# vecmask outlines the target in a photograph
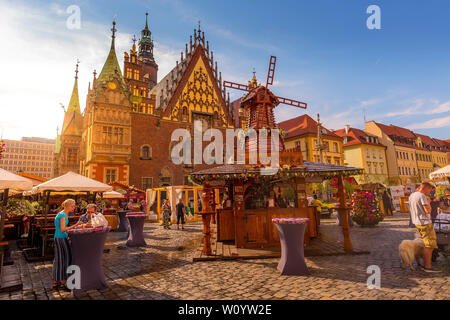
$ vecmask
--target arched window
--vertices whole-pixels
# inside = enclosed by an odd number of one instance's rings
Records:
[[[151,159],[151,147],[147,145],[141,147],[141,159],[147,160]]]

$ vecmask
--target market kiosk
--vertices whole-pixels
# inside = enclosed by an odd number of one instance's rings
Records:
[[[349,235],[348,212],[342,178],[360,174],[363,169],[301,161],[301,150],[287,150],[279,155],[286,161],[282,161],[277,173],[273,175],[267,175],[261,174],[262,167],[243,165],[226,165],[196,172],[191,175],[192,179],[203,186],[202,202],[206,211],[211,210],[217,214],[217,241],[234,241],[237,248],[263,248],[280,246],[279,237],[275,226],[271,221],[275,218],[310,218],[305,234],[305,244],[309,244],[310,238],[319,236],[319,225],[317,215],[314,207],[308,206],[306,195],[305,181],[306,177],[320,177],[324,179],[337,178],[338,195],[340,203],[338,210],[343,222],[342,226],[344,237],[344,247],[346,251],[353,251]],[[215,202],[214,189],[218,186],[224,188],[231,199],[231,207],[225,207]],[[288,189],[293,190],[294,196],[288,204],[281,205],[279,190]],[[296,159],[296,164],[291,164],[287,161],[290,157]],[[208,203],[212,204],[207,209]]]

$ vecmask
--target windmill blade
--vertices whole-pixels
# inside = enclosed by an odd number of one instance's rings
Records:
[[[273,84],[274,75],[276,63],[276,56],[271,56],[270,59],[268,73],[266,87]]]
[[[307,103],[286,98],[278,97],[276,97],[281,104],[284,104],[293,106],[305,109],[307,108]]]
[[[234,89],[245,91],[250,91],[248,86],[246,85],[241,84],[227,81],[224,81],[223,84],[224,87]]]

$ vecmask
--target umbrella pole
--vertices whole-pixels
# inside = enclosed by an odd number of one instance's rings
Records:
[[[2,241],[4,233],[4,228],[6,216],[6,211],[8,195],[9,189],[5,189],[3,193],[3,197],[2,201],[3,203],[3,207],[1,212],[0,229],[0,242]],[[2,276],[3,257],[4,253],[4,246],[0,244],[0,286],[1,288]]]
[[[49,209],[49,203],[50,191],[47,191],[45,194],[45,204],[44,221],[44,225],[43,225],[45,229],[43,233],[42,250],[42,257],[45,257],[45,252],[48,234],[47,225],[47,221]]]

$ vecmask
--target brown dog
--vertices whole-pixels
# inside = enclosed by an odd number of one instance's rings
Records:
[[[420,265],[419,261],[423,257],[424,245],[423,239],[419,238],[414,240],[403,240],[399,246],[399,253],[401,261],[401,267],[405,270],[405,265],[409,266],[411,270],[415,270],[412,264],[415,259],[418,265]]]

